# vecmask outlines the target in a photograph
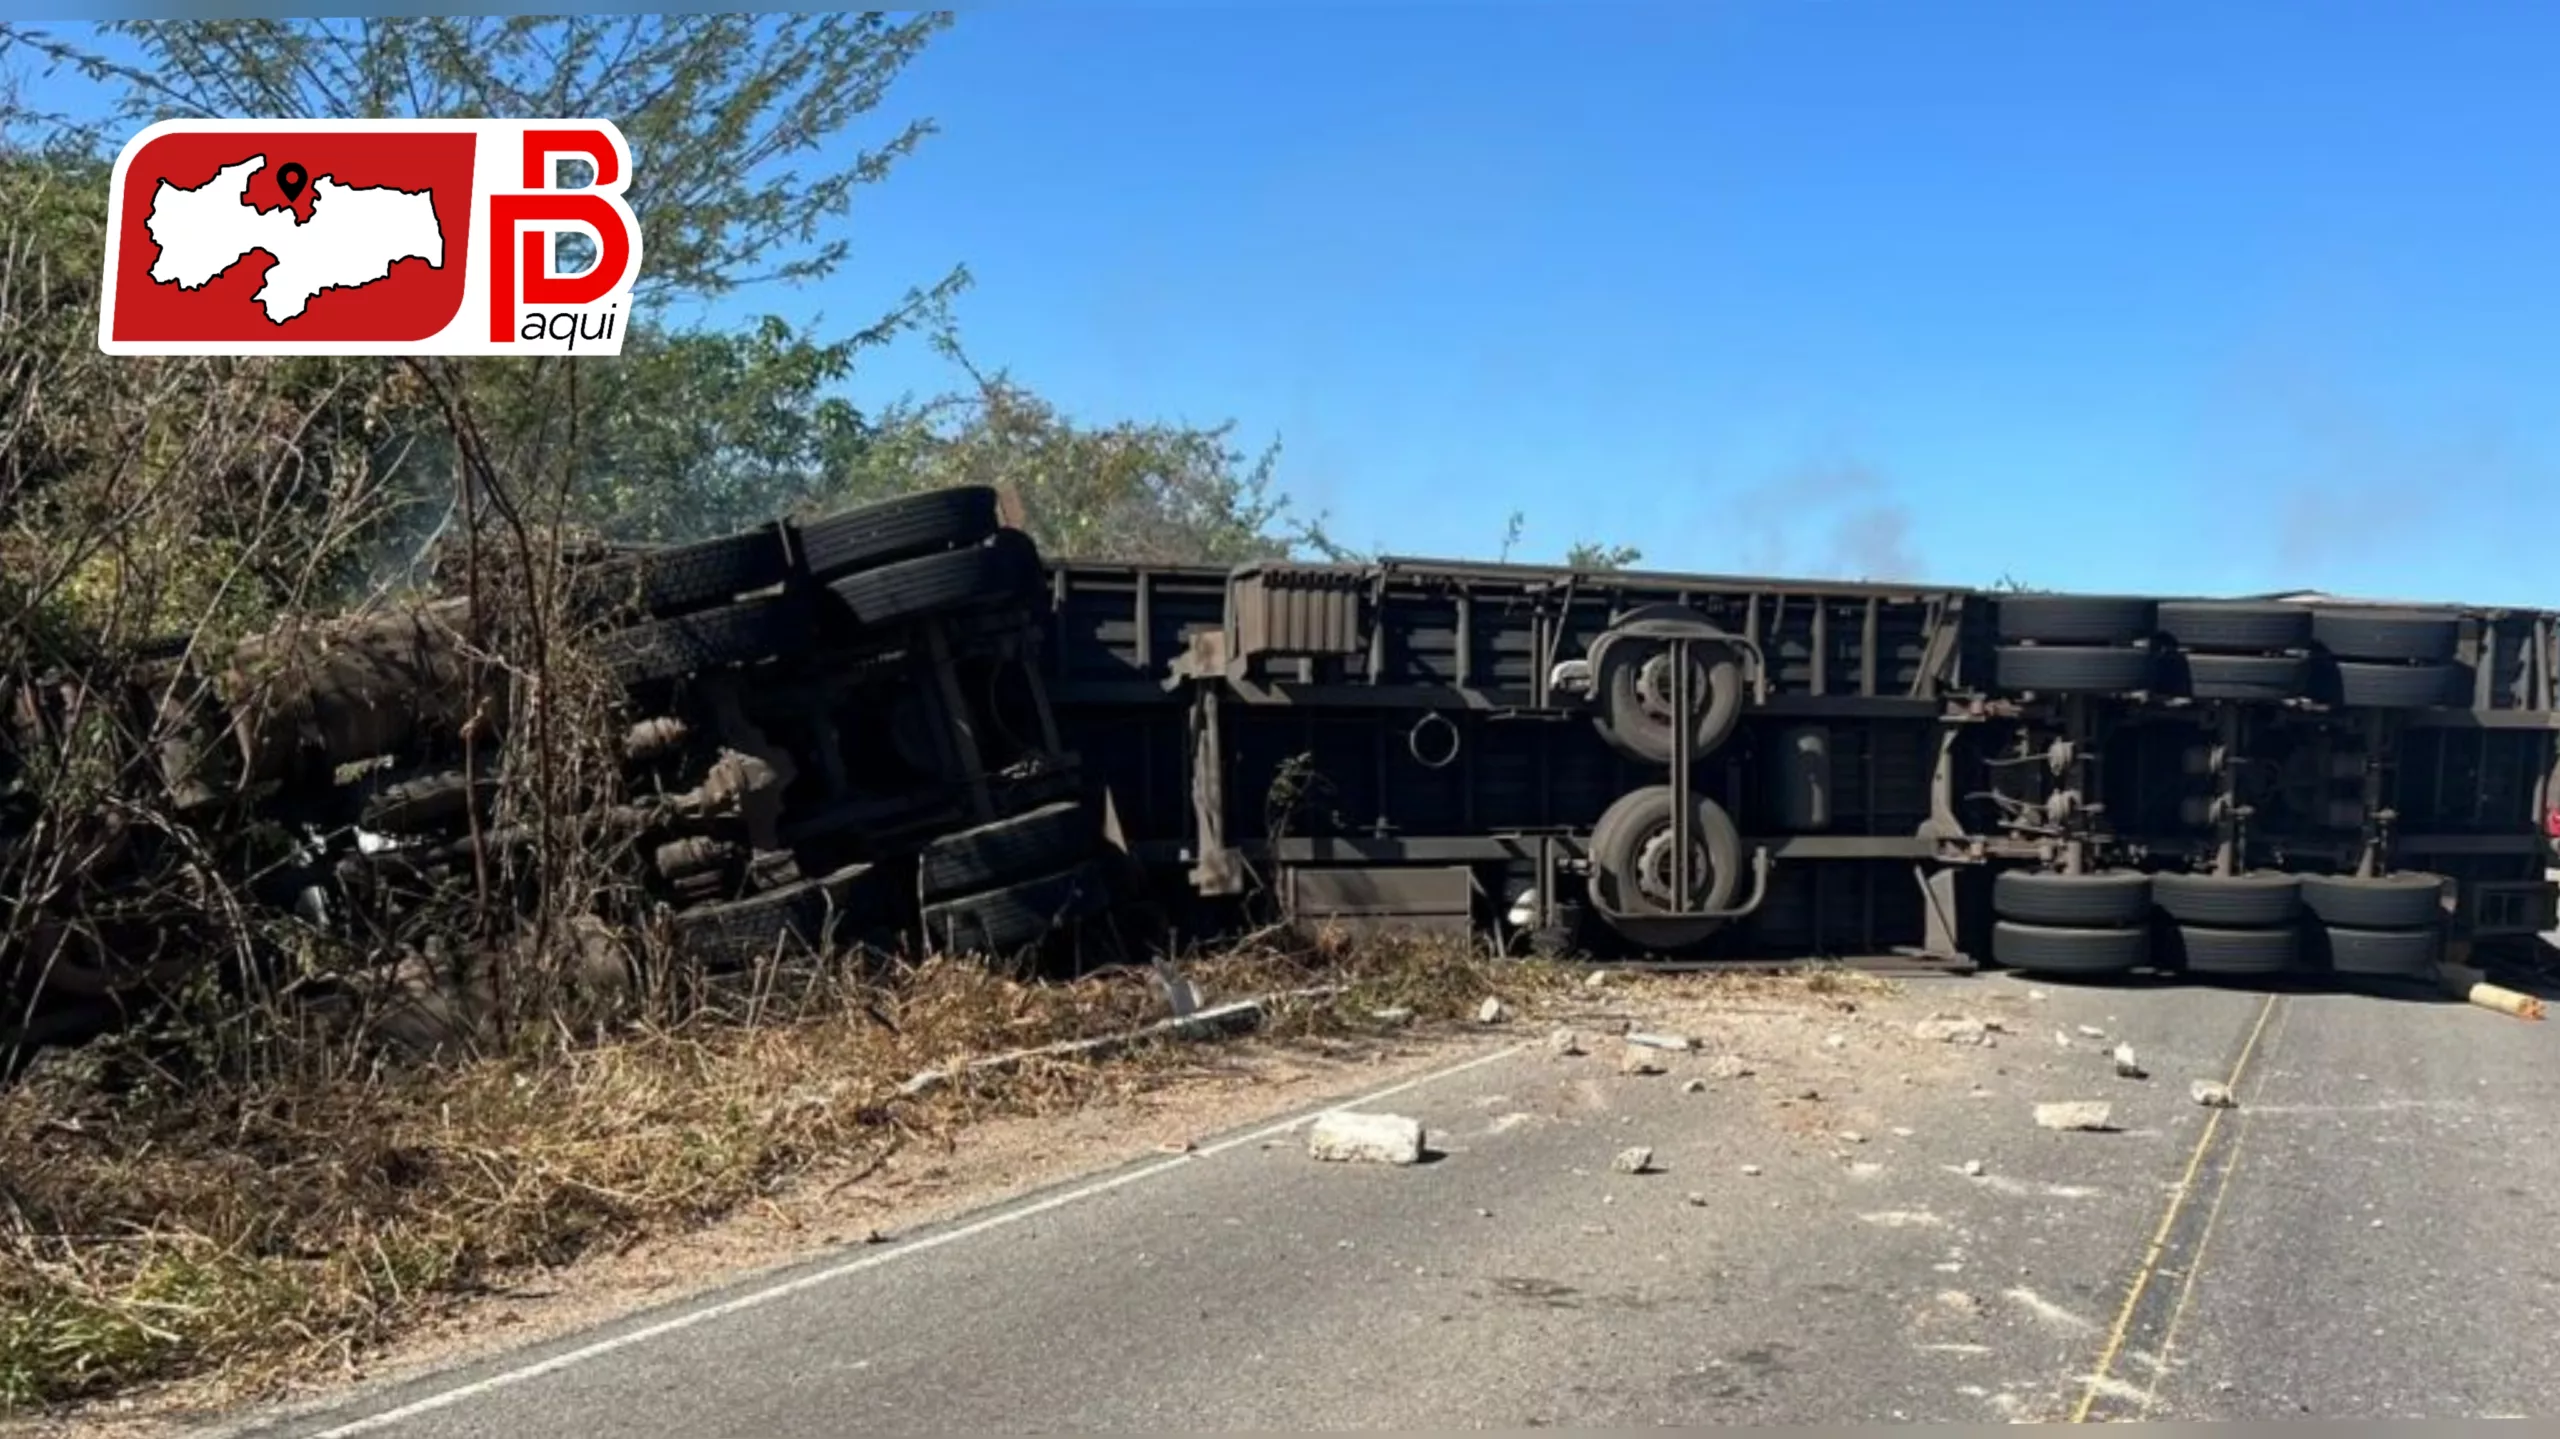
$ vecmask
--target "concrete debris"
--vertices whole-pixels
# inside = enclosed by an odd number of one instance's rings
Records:
[[[1762,1166],[1755,1164],[1745,1164],[1740,1167],[1740,1172],[1747,1177],[1757,1177],[1763,1173]]]
[[[1628,1044],[1653,1049],[1685,1053],[1697,1049],[1696,1041],[1689,1036],[1657,1033],[1631,1032],[1624,1037]]]
[[[2060,1048],[2071,1048],[2072,1040],[2070,1035],[2064,1031],[2056,1030],[2053,1036],[2056,1046]]]
[[[1315,1159],[1332,1162],[1359,1162],[1407,1165],[1419,1162],[1423,1152],[1423,1128],[1418,1121],[1405,1116],[1337,1111],[1319,1117],[1310,1130],[1309,1153]]]
[[[1933,1016],[1916,1022],[1913,1032],[1916,1039],[1926,1042],[1978,1045],[1985,1044],[1991,1031],[1988,1025],[1979,1019],[1949,1016]]]
[[[2037,1125],[2048,1130],[2098,1132],[2112,1130],[2111,1107],[2108,1103],[2095,1101],[2068,1101],[2037,1104],[2034,1109],[2034,1118]]]
[[[2210,1108],[2237,1108],[2236,1099],[2228,1085],[2217,1081],[2197,1080],[2191,1084],[2191,1097],[2197,1105]]]
[[[1574,1056],[1586,1053],[1581,1036],[1573,1029],[1561,1028],[1550,1033],[1547,1043],[1550,1051],[1561,1056]]]
[[[1614,1172],[1632,1175],[1653,1172],[1653,1150],[1643,1146],[1634,1146],[1621,1151],[1613,1158],[1612,1167]]]
[[[1510,1010],[1499,997],[1488,997],[1482,1002],[1477,1013],[1479,1023],[1490,1025],[1503,1022],[1508,1016]]]
[[[1683,1082],[1682,1092],[1686,1094],[1704,1093],[1710,1086],[1706,1079],[1693,1077]]]
[[[2147,1078],[2147,1073],[2138,1062],[2131,1044],[2119,1043],[2113,1051],[2113,1061],[2116,1074],[2120,1077],[2137,1080]]]
[[[1658,1075],[1666,1072],[1664,1064],[1654,1051],[1630,1043],[1622,1052],[1618,1070],[1623,1074],[1634,1075]]]
[[[1981,1177],[1985,1172],[1985,1166],[1982,1160],[1976,1159],[1968,1159],[1962,1166],[1962,1172],[1969,1177]]]
[[[1710,1060],[1707,1066],[1707,1074],[1709,1078],[1720,1080],[1736,1080],[1753,1076],[1755,1071],[1748,1061],[1737,1055],[1725,1054]]]

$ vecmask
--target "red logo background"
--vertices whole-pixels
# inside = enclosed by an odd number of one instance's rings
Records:
[[[416,341],[435,335],[451,323],[461,308],[467,278],[477,137],[472,131],[416,133],[242,131],[167,134],[150,142],[132,158],[124,182],[113,329],[118,341]],[[209,183],[221,168],[263,154],[267,163],[249,182],[243,203],[265,211],[287,205],[275,175],[288,161],[302,165],[312,181],[292,207],[307,222],[321,176],[347,186],[430,187],[446,254],[441,268],[414,258],[395,261],[387,279],[359,287],[323,290],[293,319],[278,324],[253,300],[275,258],[260,249],[198,290],[153,282],[149,273],[160,253],[147,228],[154,194],[163,180],[185,189]]]

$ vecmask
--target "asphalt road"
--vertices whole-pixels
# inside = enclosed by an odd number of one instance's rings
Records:
[[[256,1430],[277,1434],[811,1436],[870,1430],[1407,1428],[2068,1419],[2483,1417],[2551,1413],[2560,1390],[2560,1267],[2548,1239],[2560,1210],[2560,1075],[2553,1029],[2450,1003],[2185,989],[2044,991],[1997,977],[1929,985],[1891,1020],[1905,1059],[1880,1052],[1881,1019],[1843,1045],[1691,1094],[1681,1076],[1621,1077],[1609,1046],[1585,1060],[1498,1049],[1368,1106],[1424,1119],[1439,1155],[1411,1169],[1316,1164],[1296,1132],[1235,1136],[739,1291]],[[1915,1059],[1907,1018],[1932,1007],[2009,1015],[1997,1047]],[[2116,1133],[2052,1132],[2033,1124],[2036,1101],[2110,1100]],[[2191,1077],[2236,1075],[2240,1108],[2210,1111],[2190,1099]],[[2152,1078],[2118,1080],[2100,1057],[2117,1038],[2132,1042]],[[1650,1145],[1660,1173],[1614,1174],[1613,1154]]]

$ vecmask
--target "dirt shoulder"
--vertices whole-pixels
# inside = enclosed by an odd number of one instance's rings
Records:
[[[1816,1035],[1844,1025],[1895,1023],[1908,1004],[1866,979],[1744,979],[1729,977],[1614,979],[1604,988],[1532,984],[1513,989],[1501,1023],[1480,1023],[1464,989],[1442,985],[1436,1011],[1404,1024],[1359,1024],[1374,1006],[1365,998],[1334,1012],[1330,1026],[1301,1017],[1271,1035],[1155,1048],[1065,1071],[1018,1076],[984,1093],[950,1096],[934,1123],[919,1123],[892,1146],[816,1155],[702,1222],[635,1224],[621,1242],[592,1242],[562,1264],[517,1266],[501,1280],[420,1305],[380,1337],[289,1368],[219,1370],[0,1425],[4,1434],[159,1435],[245,1414],[244,1406],[300,1408],[536,1343],[821,1256],[923,1229],[1060,1183],[1345,1099],[1506,1045],[1545,1044],[1556,1027],[1571,1027],[1614,1053],[1616,1032],[1662,1027],[1696,1035],[1704,1048],[1782,1067],[1826,1055]],[[796,1092],[812,1082],[804,1066],[790,1080]]]

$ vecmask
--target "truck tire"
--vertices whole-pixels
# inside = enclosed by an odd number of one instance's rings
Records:
[[[983,545],[890,563],[834,582],[830,588],[861,625],[877,627],[935,615],[1002,606],[1036,594],[1042,576],[1037,551],[1027,536],[1006,529]]]
[[[2156,623],[2155,602],[2138,598],[2016,594],[1998,598],[1995,615],[1997,635],[2002,641],[2068,645],[2114,646],[2133,643],[2151,635]]]
[[[2299,967],[2302,947],[2299,928],[2290,925],[2268,928],[2248,928],[2179,924],[2171,927],[2172,960],[2175,966],[2191,974],[2226,977],[2269,977],[2289,973]]]
[[[1995,654],[1997,688],[2010,692],[2079,693],[2119,693],[2146,690],[2155,682],[2155,655],[2148,648],[2044,644],[1997,647]]]
[[[2444,877],[2432,873],[2406,872],[2372,877],[2305,875],[2300,878],[2302,908],[2321,924],[2363,930],[2398,930],[2432,926],[2442,921]]]
[[[1594,720],[1601,737],[1619,752],[1642,764],[1661,765],[1671,762],[1675,718],[1670,711],[1673,670],[1667,645],[1623,637],[1606,648],[1596,686],[1602,705]],[[1692,759],[1707,757],[1730,736],[1739,719],[1745,695],[1742,667],[1728,650],[1704,658],[1693,656],[1693,691],[1701,702],[1690,740]]]
[[[2116,870],[2074,875],[2023,870],[2003,870],[1994,879],[1993,907],[1997,918],[2038,926],[2117,928],[2142,924],[2148,920],[2152,903],[2150,876],[2138,871]]]
[[[2165,665],[2171,690],[2198,700],[2278,702],[2306,697],[2311,692],[2312,666],[2308,656],[2198,653],[2178,653],[2169,657]]]
[[[2313,630],[2315,642],[2333,658],[2352,661],[2435,664],[2451,662],[2457,655],[2460,630],[2459,619],[2449,615],[2419,611],[2332,609],[2314,611]]]
[[[2169,873],[2153,875],[2152,895],[2160,912],[2177,924],[2234,929],[2292,925],[2301,912],[2301,890],[2298,876],[2277,872],[2256,872],[2230,876]]]
[[[1674,803],[1668,786],[1652,786],[1628,792],[1612,804],[1595,825],[1589,841],[1593,888],[1616,909],[1633,916],[1675,914],[1668,892],[1668,841]],[[1692,830],[1707,872],[1693,908],[1713,910],[1729,907],[1742,876],[1742,849],[1739,833],[1730,815],[1712,799],[1693,794]]]
[[[919,857],[919,893],[926,905],[999,886],[1033,875],[1059,872],[1092,855],[1100,840],[1098,818],[1091,807],[1078,799],[1049,804],[1005,819],[939,838],[924,848]]]
[[[856,572],[982,542],[998,530],[997,493],[991,486],[967,485],[916,493],[860,506],[797,525],[800,567],[809,580],[822,583]]]
[[[2313,633],[2312,613],[2307,607],[2277,603],[2202,601],[2161,601],[2157,607],[2157,624],[2160,634],[2185,650],[2230,653],[2268,653],[2309,648]]]
[[[688,956],[710,967],[733,967],[770,957],[786,940],[819,949],[839,934],[875,923],[890,912],[892,896],[884,871],[867,864],[857,864],[823,877],[801,881],[765,893],[679,912],[673,923]]]
[[[2148,927],[2087,928],[2034,925],[2004,919],[1994,922],[1993,959],[2003,967],[2023,973],[2062,976],[2120,975],[2143,966],[2149,959],[2151,936]]]
[[[636,603],[641,613],[652,618],[670,618],[726,604],[740,595],[782,584],[788,577],[787,554],[779,526],[768,526],[698,542],[619,555],[597,565],[580,576],[575,589],[582,605],[599,608]]]
[[[2450,664],[2341,661],[2331,665],[2330,701],[2347,708],[2392,709],[2434,708],[2457,702],[2456,668]]]
[[[1109,907],[1111,897],[1107,874],[1100,862],[1089,860],[1056,873],[924,907],[921,917],[927,946],[945,955],[974,955],[1000,963],[1014,960],[1064,926],[1096,916]]]
[[[2309,937],[2312,946],[2311,967],[2329,974],[2350,978],[2427,979],[2436,975],[2442,940],[2441,930],[2433,926],[2409,929],[2365,929],[2331,925],[2310,927]]]
[[[693,614],[650,621],[598,637],[597,651],[626,686],[674,681],[703,671],[790,654],[801,648],[812,636],[811,618],[805,603],[795,596],[784,595],[747,601]]]

